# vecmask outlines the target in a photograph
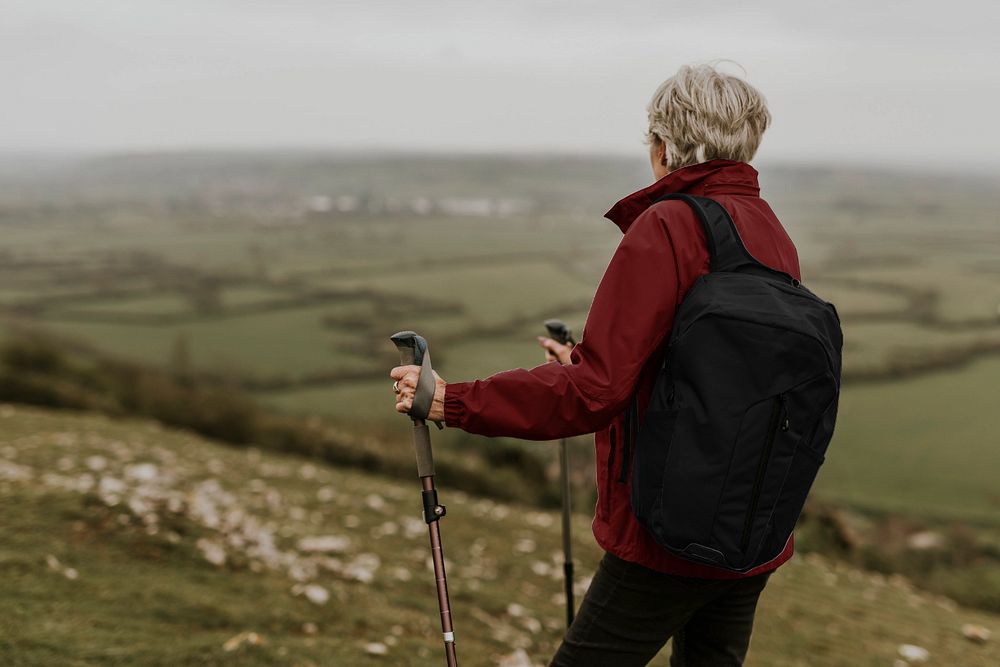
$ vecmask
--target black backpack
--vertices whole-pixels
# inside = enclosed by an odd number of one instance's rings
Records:
[[[712,199],[673,193],[659,200],[680,199],[692,206],[704,229],[711,259],[710,272],[698,278],[678,308],[662,366],[641,424],[637,424],[635,403],[630,408],[632,427],[639,426],[633,456],[631,501],[634,514],[660,545],[679,557],[741,573],[776,559],[786,546],[832,436],[837,413],[841,368],[842,331],[836,310],[789,275],[761,264],[748,253],[727,211]],[[623,475],[627,470],[628,448],[624,448]]]

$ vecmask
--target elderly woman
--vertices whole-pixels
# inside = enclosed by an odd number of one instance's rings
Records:
[[[470,382],[447,383],[439,377],[429,418],[475,434],[545,440],[595,432],[598,497],[592,532],[605,554],[552,665],[646,665],[672,636],[671,665],[741,665],[749,644],[757,600],[771,572],[792,556],[791,539],[780,556],[750,572],[738,573],[679,558],[658,545],[631,512],[627,454],[629,441],[646,408],[679,304],[698,277],[709,272],[709,254],[700,222],[682,200],[656,201],[668,192],[708,196],[727,208],[748,250],[759,262],[800,278],[796,249],[759,191],[756,170],[749,165],[771,120],[763,95],[745,81],[704,65],[683,67],[656,90],[648,106],[649,157],[655,183],[620,200],[606,215],[624,234],[599,285],[580,341],[573,349],[544,338],[540,342],[560,363],[545,363],[529,370],[515,369]],[[390,373],[398,382],[397,411],[407,412],[411,407],[418,368],[400,365]]]

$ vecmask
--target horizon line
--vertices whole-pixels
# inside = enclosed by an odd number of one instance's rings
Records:
[[[579,150],[551,147],[502,149],[485,147],[438,148],[337,145],[232,145],[192,144],[177,146],[122,147],[114,148],[0,147],[0,160],[23,159],[91,159],[196,155],[269,155],[288,154],[339,155],[353,157],[389,158],[394,157],[424,157],[434,159],[472,158],[487,159],[579,159],[590,160],[605,159],[645,161],[646,157],[640,152],[633,152],[593,149]],[[970,173],[980,178],[1000,177],[1000,162],[958,162],[889,160],[870,158],[850,159],[844,156],[828,156],[820,158],[789,157],[766,158],[750,162],[771,168],[804,167],[823,169],[844,169],[869,170],[930,175],[939,174],[957,175]]]

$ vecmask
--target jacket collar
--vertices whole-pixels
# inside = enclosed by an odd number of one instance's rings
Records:
[[[744,162],[725,159],[715,159],[683,167],[669,173],[651,185],[627,196],[616,203],[604,216],[617,225],[624,234],[635,219],[659,198],[669,193],[683,193],[705,196],[720,194],[759,196],[758,173],[753,167]]]

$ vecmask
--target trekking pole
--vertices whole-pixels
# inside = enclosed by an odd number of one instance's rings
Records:
[[[409,415],[413,423],[413,435],[418,475],[421,479],[424,521],[428,526],[446,656],[448,667],[458,666],[446,578],[444,559],[438,522],[446,513],[445,507],[439,504],[434,483],[434,470],[429,429],[425,420],[429,413],[436,385],[426,340],[412,331],[401,331],[389,337],[399,349],[401,365],[417,365],[421,367],[411,409]],[[435,422],[439,428],[443,428],[440,422]]]
[[[575,609],[573,591],[573,573],[574,567],[571,548],[571,526],[570,485],[567,442],[566,438],[561,438],[559,447],[560,469],[562,492],[562,535],[564,558],[564,580],[566,600],[566,608],[567,628],[573,623]],[[545,320],[545,325],[551,338],[564,345],[568,343],[576,345],[570,330],[562,321],[555,319]]]

